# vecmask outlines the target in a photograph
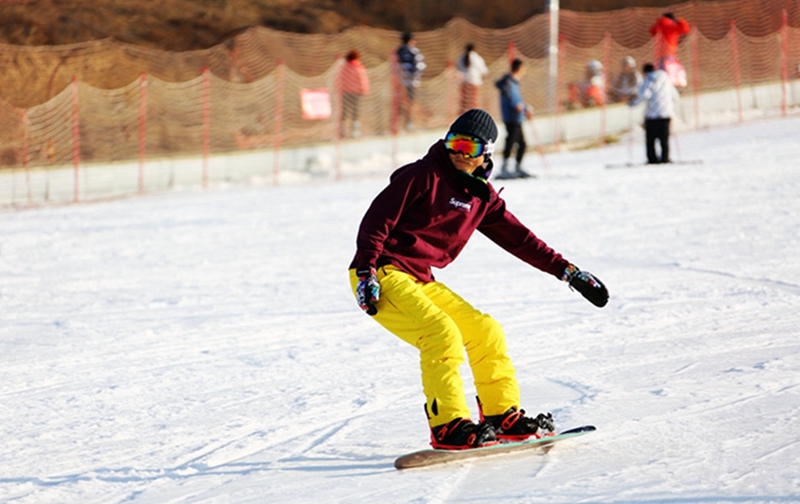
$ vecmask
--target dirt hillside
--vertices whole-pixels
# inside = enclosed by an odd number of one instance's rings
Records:
[[[360,0],[0,0],[0,43],[30,46],[70,44],[111,37],[123,42],[175,51],[181,51],[207,48],[248,27],[259,26],[300,33],[335,33],[360,24],[395,30],[427,30],[442,26],[453,17],[460,16],[479,26],[487,28],[502,28],[514,25],[544,10],[545,0],[504,0],[500,2],[487,2],[483,0],[394,0],[390,2]],[[561,9],[581,11],[599,11],[634,6],[667,6],[677,2],[665,0],[561,0]]]

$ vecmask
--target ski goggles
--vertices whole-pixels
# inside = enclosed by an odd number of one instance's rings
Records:
[[[494,143],[485,144],[479,140],[471,136],[457,133],[448,133],[445,138],[445,146],[448,152],[455,154],[462,154],[470,158],[476,158],[483,155],[491,155],[494,151]]]

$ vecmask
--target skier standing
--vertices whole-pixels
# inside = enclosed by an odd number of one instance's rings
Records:
[[[405,91],[405,95],[402,97],[400,105],[400,114],[403,118],[406,131],[411,131],[413,127],[412,117],[414,104],[416,99],[416,90],[420,86],[422,73],[427,66],[424,62],[424,58],[420,51],[416,46],[416,40],[411,32],[407,32],[402,35],[402,44],[397,48],[396,53],[400,80]]]
[[[399,168],[392,174],[389,185],[375,198],[362,220],[356,240],[357,250],[350,266],[351,286],[360,307],[388,330],[419,350],[425,405],[431,431],[431,446],[443,449],[467,449],[494,443],[498,439],[518,440],[554,431],[551,414],[528,417],[520,407],[520,392],[513,365],[507,351],[503,329],[496,320],[478,310],[434,278],[430,267],[442,268],[452,262],[464,248],[473,232],[477,230],[521,260],[570,284],[597,306],[605,306],[609,294],[603,284],[591,274],[580,270],[538,238],[511,213],[488,180],[493,164],[491,157],[497,137],[497,128],[489,113],[479,109],[470,109],[451,125],[445,138],[436,142],[422,159]],[[477,424],[471,420],[458,367],[463,364],[465,348],[477,390],[481,417]]]
[[[646,101],[645,119],[646,148],[647,164],[670,163],[669,143],[670,124],[679,95],[665,71],[654,68],[653,64],[648,63],[643,66],[645,77],[636,97],[629,102],[632,107],[643,101]],[[660,147],[660,156],[656,151],[656,140]]]
[[[532,117],[532,108],[528,107],[523,100],[520,88],[520,79],[524,73],[523,62],[519,59],[514,59],[511,64],[510,72],[506,74],[494,84],[500,92],[501,110],[503,119],[507,132],[505,147],[503,151],[503,158],[500,174],[496,177],[500,179],[519,178],[527,178],[532,176],[523,170],[521,165],[526,149],[526,143],[522,127],[524,120]],[[508,169],[508,161],[516,145],[516,171],[511,174]]]

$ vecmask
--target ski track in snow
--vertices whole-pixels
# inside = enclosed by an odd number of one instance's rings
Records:
[[[683,157],[704,159],[704,164],[606,170],[602,166],[627,158],[627,145],[549,155],[550,173],[542,173],[538,155],[525,158],[537,179],[502,183],[510,210],[571,261],[603,278],[613,295],[608,306],[599,311],[558,281],[523,264],[477,234],[455,263],[436,276],[504,325],[528,412],[551,410],[562,428],[594,423],[597,433],[559,444],[546,454],[530,453],[400,472],[391,465],[398,455],[427,447],[428,437],[416,353],[360,312],[350,294],[346,270],[360,218],[386,178],[356,177],[337,183],[268,187],[219,187],[206,191],[187,189],[116,201],[0,213],[0,436],[0,502],[174,502],[633,503],[800,502],[800,218],[799,117],[680,134]],[[469,400],[476,395],[466,366],[463,373]]]

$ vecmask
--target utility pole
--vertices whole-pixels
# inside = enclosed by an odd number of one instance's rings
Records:
[[[546,11],[549,21],[548,69],[547,101],[554,113],[557,108],[557,97],[559,46],[559,0],[546,0]]]

